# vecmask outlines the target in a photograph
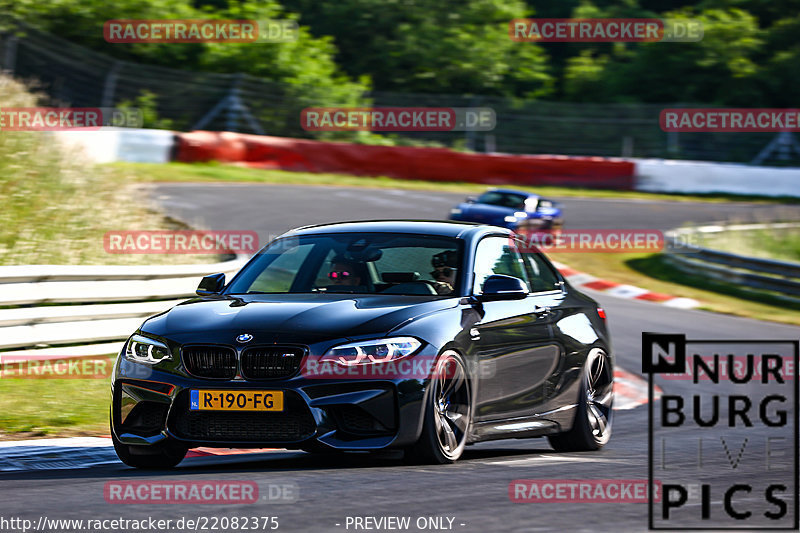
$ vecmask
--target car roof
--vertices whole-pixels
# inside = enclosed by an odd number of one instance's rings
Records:
[[[515,194],[521,195],[529,197],[539,197],[538,194],[520,190],[505,188],[491,188],[484,192],[495,192]]]
[[[469,234],[501,231],[505,233],[512,233],[508,229],[495,226],[467,222],[418,220],[374,220],[370,221],[357,221],[321,224],[305,226],[291,230],[282,236],[291,236],[334,233],[400,233],[419,234],[459,238],[464,238]]]

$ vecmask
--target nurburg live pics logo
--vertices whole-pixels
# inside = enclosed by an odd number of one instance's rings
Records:
[[[648,501],[648,527],[652,530],[798,530],[798,385],[797,372],[799,344],[797,340],[687,340],[684,334],[642,333],[642,371],[648,375],[649,388],[648,459],[648,479],[650,490]],[[659,402],[654,405],[654,382],[671,374],[673,381],[659,381],[663,391]],[[663,485],[660,498],[654,500],[652,491],[654,477]]]

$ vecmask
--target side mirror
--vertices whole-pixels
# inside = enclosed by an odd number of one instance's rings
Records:
[[[492,301],[515,300],[525,299],[528,295],[528,289],[524,281],[515,277],[503,275],[491,275],[485,281],[483,285],[483,293],[477,296],[478,300],[484,302]]]
[[[225,273],[218,273],[203,277],[195,293],[200,296],[206,296],[220,293],[225,285]]]

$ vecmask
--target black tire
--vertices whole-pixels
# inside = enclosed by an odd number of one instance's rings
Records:
[[[589,352],[581,378],[581,386],[579,399],[572,428],[567,432],[547,437],[554,450],[561,452],[582,451],[594,451],[600,449],[609,441],[612,432],[613,410],[613,367],[610,356],[602,349],[594,348]]]
[[[171,469],[181,462],[184,458],[189,448],[173,442],[166,442],[151,446],[133,446],[122,443],[116,438],[112,429],[111,433],[113,446],[120,460],[125,464],[132,467],[140,469]]]
[[[425,408],[423,428],[419,440],[412,446],[406,450],[406,461],[418,464],[446,464],[455,462],[463,453],[472,419],[472,395],[471,382],[464,359],[456,352],[449,350],[442,353],[437,361],[430,383],[431,388],[428,401]]]

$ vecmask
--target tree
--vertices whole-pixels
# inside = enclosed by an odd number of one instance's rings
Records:
[[[370,75],[376,90],[389,90],[416,93],[437,93],[545,96],[551,92],[552,81],[547,58],[538,44],[513,42],[507,33],[510,19],[525,17],[529,13],[520,0],[404,0],[342,0],[335,2],[318,2],[314,0],[285,0],[288,8],[302,13],[301,23],[309,25],[314,35],[332,35],[339,50],[337,60],[351,76]]]
[[[101,51],[123,60],[181,69],[224,73],[241,72],[270,79],[285,85],[289,92],[320,105],[332,105],[336,103],[358,103],[370,84],[367,75],[356,81],[347,77],[333,59],[337,51],[331,38],[314,38],[306,28],[300,28],[298,41],[286,43],[151,43],[109,44],[103,38],[104,21],[115,19],[250,19],[257,20],[299,18],[288,12],[275,0],[228,2],[225,10],[206,4],[196,8],[191,0],[120,0],[113,2],[101,0],[16,0],[8,5],[9,18],[15,18],[66,39]]]

